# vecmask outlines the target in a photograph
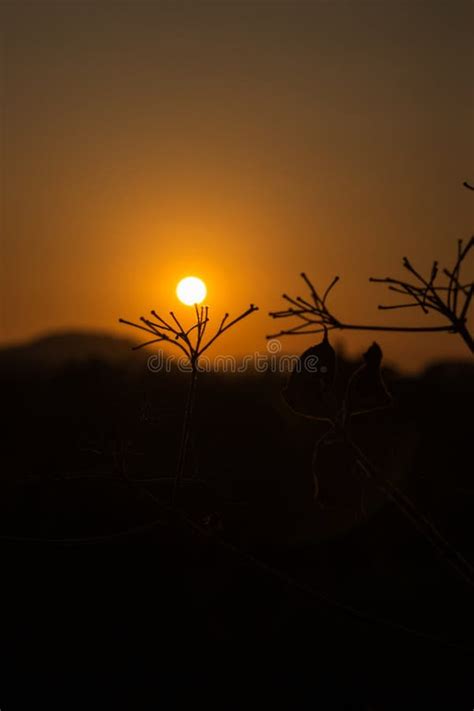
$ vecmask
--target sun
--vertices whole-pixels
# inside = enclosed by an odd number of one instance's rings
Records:
[[[178,299],[184,304],[189,306],[200,303],[206,298],[207,290],[205,283],[200,278],[193,276],[189,276],[182,279],[177,285],[176,292]]]

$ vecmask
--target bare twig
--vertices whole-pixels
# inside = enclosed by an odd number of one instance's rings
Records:
[[[419,308],[425,314],[432,312],[441,316],[446,321],[444,325],[432,326],[420,325],[414,326],[375,324],[357,324],[344,322],[335,316],[326,303],[328,295],[339,279],[335,277],[325,291],[322,300],[311,281],[305,273],[300,274],[308,289],[313,303],[299,296],[293,297],[283,294],[283,298],[292,306],[284,310],[269,312],[273,319],[288,318],[297,318],[300,323],[266,337],[271,338],[287,335],[304,335],[320,333],[335,329],[344,330],[375,331],[418,333],[425,332],[441,332],[459,334],[471,352],[474,352],[474,341],[467,324],[468,313],[474,292],[474,283],[463,283],[461,279],[461,270],[468,255],[474,245],[474,236],[465,245],[459,240],[456,260],[452,269],[444,269],[442,273],[449,278],[448,284],[438,284],[437,279],[439,274],[438,263],[434,262],[428,279],[422,276],[405,256],[403,266],[411,274],[412,282],[390,277],[380,278],[370,278],[371,282],[386,284],[389,290],[407,297],[406,302],[378,306],[383,311],[411,308]]]

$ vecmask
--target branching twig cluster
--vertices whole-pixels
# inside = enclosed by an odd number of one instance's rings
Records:
[[[461,269],[468,254],[474,245],[474,237],[465,245],[459,239],[457,257],[452,269],[443,269],[442,274],[449,280],[444,284],[436,283],[439,272],[438,263],[434,261],[429,278],[425,278],[415,269],[407,258],[403,258],[403,265],[413,278],[410,282],[389,277],[383,278],[370,278],[372,282],[387,284],[390,291],[403,295],[408,301],[392,305],[379,305],[380,310],[389,310],[411,308],[419,308],[425,314],[432,312],[438,313],[448,323],[438,326],[373,325],[346,323],[337,318],[329,309],[326,302],[330,292],[340,277],[335,277],[321,297],[305,272],[301,275],[310,292],[309,300],[298,296],[294,298],[283,293],[283,298],[291,305],[287,309],[269,313],[274,319],[294,317],[299,321],[290,328],[267,337],[272,338],[284,335],[304,335],[325,332],[335,329],[348,330],[415,332],[437,332],[456,333],[461,336],[470,350],[474,353],[474,342],[467,325],[468,314],[474,291],[474,283],[463,283],[461,279]]]
[[[467,318],[469,309],[474,292],[474,283],[461,284],[461,268],[466,257],[474,244],[474,236],[463,246],[462,240],[458,240],[458,254],[454,265],[451,270],[444,268],[441,273],[449,279],[446,285],[437,284],[436,280],[439,272],[438,263],[434,261],[429,279],[424,278],[412,265],[406,257],[403,260],[403,266],[414,278],[414,284],[391,278],[370,278],[372,282],[387,284],[389,289],[408,298],[409,302],[392,305],[379,305],[378,309],[385,310],[411,307],[420,308],[425,315],[431,311],[439,314],[447,321],[446,330],[452,333],[457,333],[461,335],[470,349],[474,352],[474,343],[467,326]]]
[[[173,501],[184,475],[189,452],[196,388],[196,382],[200,356],[225,332],[259,308],[251,303],[248,309],[229,322],[229,314],[225,313],[217,330],[206,342],[204,338],[209,320],[209,310],[207,306],[201,307],[195,304],[196,321],[190,328],[185,329],[172,310],[170,312],[171,320],[165,320],[153,309],[150,313],[154,320],[143,317],[139,318],[141,323],[136,323],[123,319],[119,319],[120,322],[151,334],[154,338],[134,347],[136,349],[163,342],[177,346],[185,355],[191,367],[191,376],[185,409],[173,498]]]
[[[209,310],[207,306],[199,307],[195,304],[196,321],[189,329],[184,329],[174,312],[170,310],[171,321],[167,321],[154,310],[150,312],[154,320],[141,316],[139,324],[123,319],[119,319],[120,322],[151,334],[155,337],[133,348],[138,349],[157,343],[166,342],[175,345],[186,355],[192,368],[197,369],[200,356],[225,332],[241,320],[258,309],[255,305],[251,304],[248,309],[232,320],[228,322],[229,314],[225,313],[215,334],[204,344],[204,337],[209,320]]]

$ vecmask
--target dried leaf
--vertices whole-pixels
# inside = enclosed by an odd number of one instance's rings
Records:
[[[365,362],[360,367],[352,376],[349,382],[346,395],[346,409],[349,414],[357,414],[370,411],[389,406],[391,403],[391,397],[387,390],[382,377],[380,368],[383,355],[381,348],[375,341],[363,356]]]
[[[335,416],[337,408],[335,395],[333,389],[336,366],[336,356],[326,334],[324,339],[318,344],[309,348],[301,355],[290,376],[287,387],[282,394],[287,404],[297,413],[313,418],[325,420],[332,420]]]

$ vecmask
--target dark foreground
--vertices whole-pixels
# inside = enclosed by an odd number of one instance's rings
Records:
[[[120,366],[91,361],[47,369],[4,366],[2,382],[4,396],[0,534],[2,557],[1,658],[1,710],[37,708],[170,709],[201,705],[212,708],[431,709],[472,709],[474,698],[472,592],[378,493],[360,490],[333,451],[321,472],[321,501],[314,503],[309,466],[315,429],[286,411],[279,398],[280,381],[275,377],[221,378],[203,375],[190,476],[175,507],[169,506],[184,391],[180,377],[158,378]],[[471,407],[474,382],[471,369],[436,369],[413,381],[392,377],[393,409],[361,423],[357,436],[374,458],[387,456],[388,471],[466,556],[472,558],[474,492],[470,464]]]

